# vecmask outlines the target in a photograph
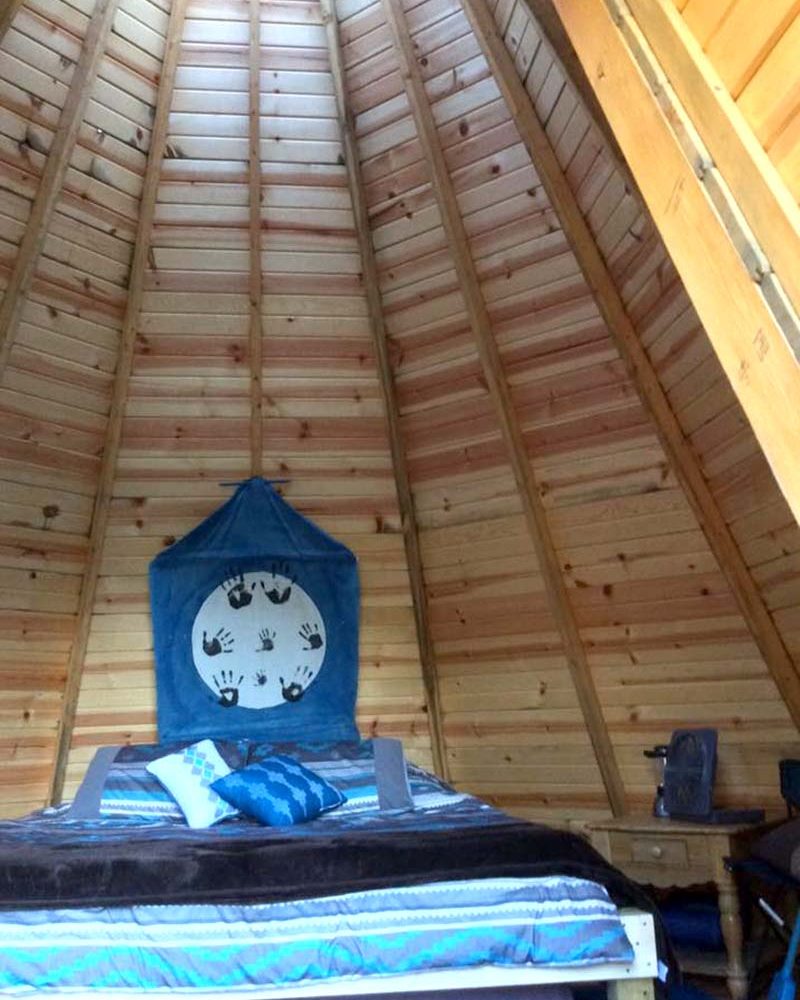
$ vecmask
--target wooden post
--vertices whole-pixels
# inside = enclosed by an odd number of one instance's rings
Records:
[[[337,18],[331,0],[320,0],[325,24],[350,192],[362,263],[363,279],[385,410],[399,507],[401,515],[405,547],[431,735],[434,766],[437,773],[448,779],[449,770],[443,733],[437,668],[429,623],[426,593],[414,504],[406,463],[395,385],[387,343],[387,337],[379,288],[379,276],[372,243],[369,220],[352,116],[348,106]]]
[[[249,288],[249,343],[251,411],[250,418],[251,476],[261,476],[263,469],[263,428],[262,417],[263,395],[262,346],[262,322],[261,315],[262,293],[261,247],[260,93],[260,16],[261,0],[250,0],[249,89],[249,198],[250,210],[249,231],[250,265]]]
[[[5,371],[40,253],[46,239],[50,222],[59,198],[100,61],[104,53],[108,37],[119,0],[98,0],[90,21],[80,57],[73,73],[68,94],[60,116],[40,180],[39,186],[0,309],[0,380]]]
[[[166,144],[169,115],[185,16],[186,0],[173,0],[169,23],[157,105],[140,203],[140,212],[131,267],[127,301],[120,338],[120,345],[99,480],[93,511],[87,564],[80,596],[75,633],[68,666],[55,760],[50,791],[50,802],[57,803],[61,798],[92,616],[113,487],[138,319],[141,305],[162,161]]]
[[[560,633],[579,703],[613,812],[619,816],[626,810],[624,789],[580,634],[535,478],[508,387],[463,223],[403,13],[395,0],[383,0],[384,11],[395,41],[401,72],[424,154],[431,171],[432,185],[439,207],[486,380],[507,448],[530,534],[536,551],[551,611]]]
[[[796,725],[800,728],[800,677],[737,545],[719,509],[691,447],[687,441],[594,240],[575,197],[483,0],[463,0],[465,9],[548,196],[556,212],[609,331],[615,341],[642,402],[654,422],[662,444],[765,661]],[[711,206],[707,204],[707,222],[703,228],[703,238],[715,229],[720,251],[732,265],[730,280],[716,266],[719,261],[709,247],[699,256],[693,252],[701,243],[697,225],[685,226],[678,238],[693,261],[694,272],[686,283],[690,296],[692,283],[720,280],[718,306],[727,316],[726,338],[740,332],[745,318],[737,314],[737,284],[743,284],[745,293],[757,293],[726,234],[723,238]],[[620,101],[619,96],[633,86],[634,70],[628,53],[626,63],[618,46],[625,46],[608,17],[603,33],[615,38],[614,46],[597,48],[597,62],[586,63],[605,73],[603,59],[610,60],[624,81],[614,92],[603,86],[601,95],[620,121],[637,120],[637,102],[645,100],[641,81],[630,93],[635,102]],[[659,214],[672,215],[698,182],[684,159],[680,177],[672,182],[665,176],[662,201],[650,204],[660,228]],[[656,148],[661,161],[661,139],[646,138],[639,129],[626,126],[626,135],[639,156],[643,179],[650,175]],[[599,11],[580,19],[570,7],[570,18],[581,24],[580,38],[572,38],[575,45],[596,53],[587,36],[594,37],[605,16]],[[758,337],[763,333],[765,345],[772,342],[766,305],[762,303],[763,325],[755,336],[741,345],[745,353],[758,348]],[[798,382],[797,399],[800,395],[797,364],[786,344],[779,343],[788,367],[785,378]],[[603,8],[603,0],[592,0],[579,9]],[[738,376],[751,370],[750,362],[742,358]],[[775,386],[771,409],[780,398],[780,383]],[[708,319],[701,314],[701,321],[719,326],[719,317]],[[654,101],[651,114],[661,116]],[[696,194],[705,202],[705,195],[697,188]],[[734,389],[742,378],[733,377]],[[767,345],[762,362],[770,354]],[[680,192],[673,200],[669,192]]]

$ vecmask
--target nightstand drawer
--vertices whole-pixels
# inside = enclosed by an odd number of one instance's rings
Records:
[[[608,843],[611,863],[641,879],[644,875],[643,868],[651,871],[668,870],[675,874],[689,871],[708,870],[710,875],[710,857],[705,839],[666,830],[662,831],[614,831],[609,834]]]
[[[646,835],[631,835],[630,841],[630,852],[631,860],[635,863],[654,865],[667,865],[675,867],[688,867],[690,862],[689,855],[689,846],[685,839],[670,837],[666,838]]]

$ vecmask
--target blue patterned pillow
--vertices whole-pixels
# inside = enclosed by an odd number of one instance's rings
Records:
[[[346,797],[330,783],[288,756],[278,754],[213,781],[211,788],[243,813],[271,826],[286,826],[311,820],[321,814],[342,804]]]

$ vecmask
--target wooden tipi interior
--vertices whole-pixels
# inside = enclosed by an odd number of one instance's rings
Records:
[[[649,810],[655,779],[642,753],[679,726],[712,725],[720,731],[719,804],[778,807],[777,760],[800,755],[800,400],[797,358],[800,293],[800,4],[795,0],[225,0],[2,0],[0,24],[0,815],[13,816],[72,794],[97,746],[155,740],[155,697],[147,582],[148,561],[226,500],[232,483],[256,474],[277,480],[288,502],[357,552],[362,586],[360,730],[402,738],[411,758],[515,814],[559,821]]]

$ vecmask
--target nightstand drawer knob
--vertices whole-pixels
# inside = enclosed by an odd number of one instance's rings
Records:
[[[663,855],[664,852],[662,847],[659,845],[654,845],[651,849],[651,854],[654,859],[660,859]]]

